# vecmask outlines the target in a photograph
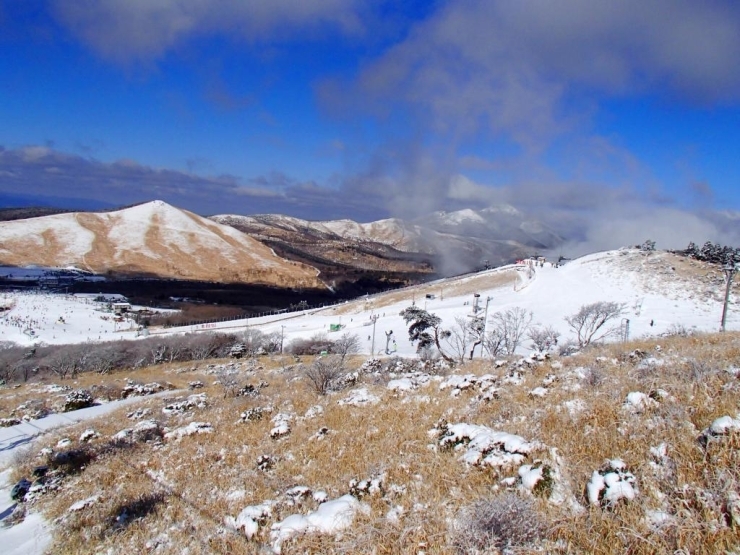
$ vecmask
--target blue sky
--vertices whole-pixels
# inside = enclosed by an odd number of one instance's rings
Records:
[[[47,203],[74,207],[116,206],[158,198],[201,214],[278,212],[311,219],[350,218],[366,221],[391,216],[411,218],[430,211],[508,203],[594,245],[652,235],[666,241],[739,240],[740,215],[740,5],[732,1],[649,0],[600,3],[584,0],[470,0],[423,2],[339,0],[220,0],[0,0],[0,202],[6,205]]]

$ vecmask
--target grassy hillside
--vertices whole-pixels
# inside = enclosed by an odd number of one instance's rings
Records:
[[[144,552],[175,553],[263,553],[279,548],[284,553],[711,553],[737,552],[740,547],[740,333],[672,337],[594,347],[572,357],[475,361],[456,368],[414,359],[363,360],[301,359],[285,356],[159,366],[102,376],[87,373],[60,385],[89,389],[96,397],[119,398],[128,380],[171,388],[163,397],[148,397],[100,420],[65,428],[44,436],[14,461],[14,479],[31,478],[35,466],[48,465],[45,483],[15,510],[39,510],[54,524],[54,553]],[[54,405],[64,394],[40,382],[0,391],[2,418],[31,401]],[[339,497],[348,503],[346,512],[329,527],[322,519]],[[310,522],[319,532],[292,533],[289,524]],[[326,395],[317,383],[326,377]]]

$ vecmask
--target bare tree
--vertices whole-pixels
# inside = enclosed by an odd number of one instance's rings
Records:
[[[294,355],[317,355],[323,353],[327,354],[331,352],[334,344],[332,340],[328,338],[326,334],[320,332],[313,335],[309,338],[296,338],[287,346],[286,351]]]
[[[45,362],[49,369],[62,379],[64,379],[68,376],[75,377],[80,367],[80,357],[78,352],[70,348],[60,348],[50,355]]]
[[[320,395],[324,395],[329,392],[342,374],[344,370],[343,362],[341,357],[336,355],[317,358],[305,371],[305,375],[315,392]]]
[[[506,354],[513,355],[521,342],[524,335],[530,327],[533,317],[532,312],[519,307],[514,307],[502,312],[498,312],[492,315],[490,319],[492,329],[500,335],[503,343],[503,348]]]
[[[274,331],[267,335],[265,339],[264,348],[266,352],[271,354],[280,352],[283,345],[284,337],[280,331]]]
[[[360,341],[358,335],[346,332],[337,339],[333,344],[331,348],[331,352],[340,356],[343,363],[347,355],[359,353]]]
[[[192,360],[204,360],[208,358],[212,358],[216,353],[218,346],[218,342],[214,334],[209,333],[207,334],[193,334],[186,336],[188,340],[187,350],[189,351],[189,358]]]
[[[267,351],[268,337],[261,330],[254,328],[248,328],[243,332],[241,344],[243,344],[245,348],[244,356],[253,357],[259,354]],[[279,343],[278,345],[278,351],[279,349]]]
[[[505,344],[504,337],[499,329],[495,329],[485,334],[482,342],[484,350],[488,353],[489,357],[493,358],[505,354]]]
[[[18,362],[20,358],[20,355],[9,348],[0,349],[0,380],[5,383],[9,383],[17,372],[18,368]]]
[[[485,319],[479,316],[475,316],[466,324],[472,340],[472,344],[469,357],[472,361],[476,347],[484,342],[485,324]]]
[[[581,306],[578,312],[571,316],[564,318],[576,335],[579,347],[583,347],[612,335],[618,330],[613,328],[605,329],[605,325],[609,322],[621,316],[623,309],[623,305],[616,302],[607,302],[603,301]]]
[[[175,336],[163,338],[151,347],[151,362],[155,364],[170,363],[188,358],[188,350],[190,338],[183,335],[184,336]]]
[[[120,346],[108,344],[106,345],[96,345],[85,352],[80,361],[82,370],[96,372],[101,374],[105,374],[118,367],[123,356]]]
[[[484,321],[483,317],[475,316],[471,318],[461,317],[455,317],[455,325],[449,331],[450,335],[446,339],[446,343],[459,361],[463,363],[467,355],[471,361],[473,359],[475,348],[484,342]]]
[[[532,348],[538,352],[543,353],[548,352],[557,345],[560,333],[555,330],[553,326],[550,325],[543,327],[534,326],[529,329],[527,336],[532,342]]]

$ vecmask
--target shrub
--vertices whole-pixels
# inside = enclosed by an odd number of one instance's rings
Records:
[[[461,512],[452,544],[458,553],[469,554],[527,546],[532,547],[532,543],[545,538],[547,528],[542,518],[535,508],[533,500],[522,498],[512,493],[505,493],[489,498],[481,499]]]
[[[332,352],[333,342],[324,334],[320,333],[312,336],[306,339],[299,338],[292,341],[286,349],[288,353],[299,356],[302,355],[317,355],[323,352]]]
[[[330,356],[317,359],[306,369],[305,375],[314,391],[320,395],[324,395],[335,387],[344,371],[343,362],[341,356]]]

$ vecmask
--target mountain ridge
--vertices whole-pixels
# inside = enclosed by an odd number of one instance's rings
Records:
[[[318,271],[310,266],[282,259],[266,246],[229,226],[224,226],[190,212],[173,207],[162,201],[152,201],[113,212],[73,212],[0,223],[0,264],[17,266],[38,265],[53,267],[75,266],[98,274],[137,276],[153,276],[165,278],[225,282],[245,282],[292,287],[323,288],[324,284],[318,279]]]
[[[361,223],[346,219],[314,221],[273,214],[260,214],[245,216],[231,214],[210,216],[212,220],[232,226],[269,243],[274,248],[294,248],[301,244],[307,253],[316,249],[302,240],[300,234],[306,234],[322,240],[337,243],[346,241],[357,250],[373,245],[383,245],[400,253],[414,254],[427,258],[436,275],[454,275],[488,266],[505,264],[536,253],[553,249],[565,240],[545,224],[528,217],[511,205],[490,206],[481,210],[465,209],[449,212],[440,211],[409,221],[393,218]],[[324,248],[320,253],[311,252],[311,256],[320,254],[329,257],[331,253]]]

